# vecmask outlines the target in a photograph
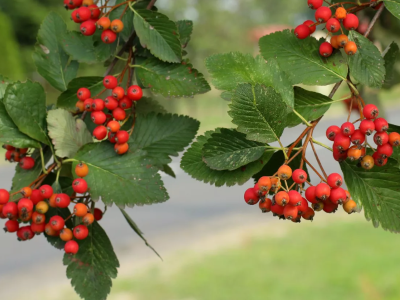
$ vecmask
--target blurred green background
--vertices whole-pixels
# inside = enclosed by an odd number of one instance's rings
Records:
[[[342,218],[328,218],[326,225],[308,223],[300,226],[279,222],[269,223],[268,229],[259,228],[241,239],[241,243],[233,246],[222,245],[211,252],[193,251],[178,253],[163,264],[154,264],[132,277],[122,275],[115,283],[111,299],[120,300],[160,300],[179,299],[192,300],[325,299],[400,299],[398,284],[400,270],[397,265],[400,242],[397,236],[374,228],[361,217],[350,218],[341,214]],[[221,1],[201,0],[159,0],[156,5],[173,20],[194,19],[194,32],[188,48],[189,56],[195,67],[208,76],[204,64],[205,57],[213,54],[234,51],[257,54],[258,50],[257,41],[259,37],[276,30],[293,27],[307,19],[313,19],[313,11],[309,10],[305,0],[225,0]],[[0,65],[0,74],[16,80],[34,79],[41,82],[47,89],[49,102],[54,102],[58,94],[36,72],[31,56],[36,39],[36,34],[41,22],[49,11],[56,11],[68,21],[69,13],[62,7],[62,0],[0,0],[0,32],[1,40],[0,55],[3,59]],[[201,131],[221,126],[230,127],[230,119],[227,113],[228,103],[220,98],[217,90],[205,95],[199,95],[192,99],[159,99],[169,111],[189,115],[202,121]],[[385,11],[370,37],[383,50],[392,40],[400,42],[400,22]],[[393,89],[381,91],[365,90],[364,96],[371,102],[380,100],[383,107],[398,105],[399,88],[397,84]],[[99,75],[105,71],[102,65],[81,65],[79,72],[80,76]],[[69,288],[57,295],[57,299],[78,299]],[[362,27],[369,22],[375,11],[370,10],[360,15]],[[338,102],[333,111],[345,110],[345,106]],[[323,93],[329,93],[329,86],[316,89]],[[77,25],[70,22],[69,27],[78,29]]]

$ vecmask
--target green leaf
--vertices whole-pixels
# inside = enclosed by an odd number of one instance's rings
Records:
[[[89,235],[86,239],[79,241],[79,252],[75,255],[64,254],[63,264],[67,267],[67,277],[71,280],[71,284],[79,296],[86,300],[95,300],[106,299],[112,287],[112,279],[117,278],[117,268],[119,268],[119,262],[112,245],[106,233],[98,223],[94,222],[89,228]]]
[[[155,100],[151,98],[145,97],[144,96],[141,100],[136,103],[136,113],[139,115],[146,115],[153,112],[156,113],[165,113],[167,112],[165,108]]]
[[[128,4],[124,5],[122,5],[115,9],[110,13],[110,20],[120,19],[121,15],[122,15],[121,21],[122,21],[124,25],[123,30],[119,33],[118,34],[126,41],[128,40],[130,36],[133,31],[133,24],[132,19],[133,21],[134,16],[133,12],[129,8],[125,10],[126,6],[128,6]],[[125,0],[116,0],[114,5],[117,5],[127,1]]]
[[[148,205],[167,201],[169,197],[163,185],[160,175],[158,173],[158,168],[154,166],[155,161],[147,156],[146,151],[140,150],[134,151],[131,149],[125,154],[121,156],[116,154],[114,150],[114,145],[106,141],[106,142],[88,144],[79,150],[75,157],[76,161],[73,164],[73,170],[80,161],[86,163],[89,167],[89,173],[85,178],[91,189],[92,200],[97,201],[101,198],[104,203],[109,206],[114,203],[120,207],[148,204]]]
[[[181,21],[177,21],[176,23],[180,38],[180,43],[181,41],[182,48],[185,48],[189,42],[191,38],[191,35],[193,31],[193,21],[187,20],[179,20]]]
[[[146,151],[148,156],[150,157],[160,165],[167,164],[171,162],[170,156],[178,156],[178,153],[188,146],[195,136],[199,127],[200,123],[196,120],[186,116],[181,116],[169,114],[157,114],[154,113],[144,116],[139,115],[137,119],[134,132],[129,141],[129,146],[132,151],[142,149]]]
[[[306,90],[299,87],[294,87],[295,97],[295,104],[294,109],[308,121],[316,120],[327,112],[333,102],[332,99],[324,95]],[[287,126],[292,127],[296,126],[302,123],[302,120],[292,111],[287,118]]]
[[[161,171],[170,176],[174,178],[176,178],[176,175],[172,168],[168,165],[163,165],[160,167],[160,171]]]
[[[218,54],[211,56],[206,59],[206,66],[212,77],[214,86],[219,90],[233,91],[240,84],[248,83],[254,86],[258,84],[273,87],[277,92],[281,94],[288,107],[293,108],[294,102],[294,95],[292,85],[285,73],[283,73],[275,59],[271,59],[267,62],[259,55],[255,58],[249,54],[243,54],[239,52],[230,52],[232,53]],[[223,98],[226,99],[225,95]]]
[[[135,232],[145,243],[145,245],[149,247],[162,261],[162,259],[161,257],[157,252],[148,242],[144,237],[142,232],[137,225],[129,215],[124,209],[120,209],[120,210],[125,218],[129,225]]]
[[[181,168],[193,178],[218,187],[225,185],[227,186],[242,185],[248,181],[255,173],[259,172],[272,156],[274,152],[273,150],[267,150],[260,159],[247,165],[232,171],[219,171],[210,169],[203,160],[202,154],[202,150],[206,142],[210,139],[212,134],[221,131],[217,129],[214,131],[208,131],[203,135],[198,137],[196,142],[192,143],[191,147],[184,153],[181,163]]]
[[[390,87],[398,82],[399,78],[398,79],[398,74],[395,68],[395,64],[398,59],[400,51],[398,44],[396,42],[392,42],[389,46],[387,51],[384,56],[385,67],[386,71],[386,75],[384,85],[386,87]]]
[[[313,37],[309,37],[303,40],[296,38],[293,31],[286,30],[270,34],[261,38],[259,42],[261,53],[266,60],[277,59],[278,63],[282,70],[286,72],[293,84],[297,84],[302,83],[306,85],[326,85],[335,83],[346,79],[347,73],[347,65],[340,52],[337,52],[328,58],[321,57],[319,53],[319,42]]]
[[[231,104],[229,114],[233,118],[232,122],[238,126],[237,130],[247,135],[247,139],[263,143],[267,143],[277,141],[282,134],[286,124],[287,114],[286,105],[281,96],[271,87],[265,87],[260,85],[252,86],[249,84],[242,84],[237,87]]]
[[[0,102],[2,102],[3,97],[4,97],[7,86],[11,83],[12,83],[9,79],[1,75],[0,76]]]
[[[355,78],[359,82],[364,85],[369,86],[373,88],[380,88],[384,82],[386,73],[385,68],[385,63],[380,52],[376,46],[368,39],[359,33],[353,30],[351,30],[349,34],[349,39],[357,44],[358,49],[355,55],[349,57],[349,64],[350,72],[351,76]]]
[[[137,76],[146,88],[150,88],[153,93],[161,94],[166,97],[171,97],[169,96],[178,97],[193,96],[196,94],[202,94],[210,91],[210,86],[204,78],[203,74],[199,73],[189,62],[185,61],[178,64],[165,63],[155,58],[149,58],[139,64],[141,67],[136,69]]]
[[[65,157],[73,157],[82,146],[93,141],[92,137],[83,120],[74,118],[70,112],[62,109],[58,109],[49,111],[47,119],[49,134],[54,145],[55,151],[57,156],[62,158]]]
[[[9,115],[20,131],[32,138],[49,145],[46,129],[46,96],[43,87],[38,83],[28,81],[24,83],[19,82],[11,84],[7,87],[3,102]]]
[[[77,92],[79,88],[84,87],[88,88],[91,92],[91,96],[94,97],[101,92],[104,88],[103,81],[103,77],[80,77],[72,80],[68,85],[68,89],[59,96],[57,100],[57,107],[66,109],[70,111],[75,112],[75,105],[78,100],[77,96]]]
[[[385,6],[392,14],[394,16],[399,19],[400,19],[400,0],[384,0]]]
[[[223,128],[218,132],[212,134],[211,137],[203,147],[203,159],[211,169],[220,170],[228,170],[232,171],[259,159],[266,150],[267,145],[247,140],[246,135],[235,130]]]
[[[387,164],[383,167],[375,167],[371,170],[364,170],[363,168],[357,167],[357,163],[349,163],[345,161],[340,164],[347,187],[354,201],[359,205],[363,205],[366,218],[371,220],[376,228],[380,224],[383,229],[395,232],[400,232],[400,193],[399,189],[400,175],[400,171],[398,167],[398,163],[393,159],[389,159]]]
[[[12,184],[11,193],[19,191],[24,187],[29,186],[33,181],[37,179],[42,172],[42,166],[41,161],[40,154],[39,150],[35,150],[31,156],[35,160],[35,164],[33,168],[29,170],[23,170],[18,164],[16,167],[16,171],[14,176],[12,180]],[[52,156],[52,152],[48,146],[44,151],[44,160],[46,164]],[[15,200],[21,198],[21,195],[16,195],[11,199]]]
[[[28,136],[21,132],[20,132],[18,128],[8,114],[2,101],[0,99],[0,143],[3,144],[11,145],[18,148],[40,148],[40,143],[32,139]]]
[[[37,38],[37,44],[33,54],[33,58],[39,74],[45,78],[52,86],[61,91],[65,91],[69,82],[76,76],[79,65],[76,61],[69,62],[69,57],[65,52],[62,46],[62,40],[67,31],[66,25],[62,18],[58,14],[51,12],[43,22],[39,30]]]
[[[134,27],[142,45],[149,49],[152,54],[163,61],[175,63],[180,63],[182,58],[182,52],[181,43],[179,39],[179,33],[175,22],[169,20],[167,16],[157,12],[145,9],[135,9]]]

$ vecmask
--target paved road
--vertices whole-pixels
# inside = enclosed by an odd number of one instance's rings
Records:
[[[164,176],[164,181],[171,199],[165,203],[151,206],[137,207],[129,210],[130,214],[144,232],[149,240],[172,233],[183,228],[189,228],[203,222],[236,214],[249,214],[249,219],[244,222],[266,218],[264,214],[258,213],[256,208],[245,205],[242,198],[244,190],[247,186],[251,186],[251,182],[241,187],[224,187],[218,188],[198,182],[179,169],[179,159],[175,158],[172,166],[178,178],[177,180]],[[18,272],[26,268],[31,268],[42,263],[56,260],[60,261],[62,254],[47,244],[43,237],[35,238],[23,247],[16,239],[15,234],[0,234],[0,278],[10,272]],[[124,247],[134,236],[130,228],[121,217],[118,209],[113,206],[107,213],[101,224],[109,234],[115,247]],[[6,188],[10,187],[14,169],[13,165],[1,165],[0,170],[0,188]],[[325,137],[324,131],[329,125],[340,124],[346,120],[342,119],[323,121],[314,134],[317,139],[329,145],[330,143]],[[338,164],[331,159],[331,153],[325,149],[319,148],[323,163],[326,168],[330,172],[340,171]],[[284,144],[289,144],[300,132],[302,128],[294,128],[286,131],[283,140]],[[397,110],[389,115],[389,120],[395,123],[400,123],[396,118]],[[58,272],[65,272],[64,268],[60,262],[55,268],[59,268]],[[139,239],[137,239],[137,247],[144,247]],[[312,180],[317,181],[315,174],[311,173]]]

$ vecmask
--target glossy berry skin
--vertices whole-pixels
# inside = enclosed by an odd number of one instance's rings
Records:
[[[108,29],[102,32],[101,37],[102,41],[107,44],[111,44],[114,43],[117,38],[117,35],[112,30]]]
[[[80,88],[77,92],[77,96],[80,101],[83,101],[91,97],[91,93],[89,89],[85,88]]]
[[[40,202],[36,204],[35,210],[41,214],[46,214],[49,208],[49,206],[46,201],[40,201]]]
[[[17,217],[18,215],[18,208],[16,203],[14,202],[7,202],[3,207],[2,211],[3,215],[10,219],[13,219]]]
[[[112,110],[116,109],[119,105],[118,101],[115,98],[110,96],[111,97],[107,97],[104,102],[105,103],[105,107],[108,109],[112,111]]]
[[[21,189],[20,192],[24,197],[28,198],[30,197],[32,193],[32,189],[29,187],[25,187]]]
[[[91,10],[87,7],[80,7],[80,8],[76,10],[76,19],[80,21],[78,22],[83,22],[89,20],[91,16]]]
[[[336,35],[334,36],[332,36],[330,40],[330,42],[333,48],[337,49],[341,48],[340,47],[338,40],[338,36]]]
[[[322,6],[318,8],[315,13],[315,19],[320,23],[324,23],[328,21],[331,17],[332,16],[332,12],[331,12],[330,8],[323,6]]]
[[[120,121],[124,120],[126,118],[126,114],[125,110],[122,109],[118,107],[117,108],[113,110],[112,114],[115,119],[115,120]]]
[[[317,9],[323,5],[323,0],[308,0],[308,6],[312,9],[316,10]]]
[[[330,198],[329,198],[331,202],[337,205],[337,204],[341,204],[345,202],[346,202],[347,196],[345,190],[340,187],[331,190]]]
[[[303,213],[302,216],[305,220],[310,220],[312,221],[315,215],[315,214],[314,210],[310,207],[307,208],[309,209],[305,210],[307,211]]]
[[[119,100],[123,98],[125,96],[125,92],[124,88],[120,87],[116,86],[118,87],[115,87],[112,91],[112,95],[115,99]]]
[[[93,99],[91,98],[89,98],[85,100],[84,103],[84,107],[85,111],[88,111],[89,112],[93,110],[92,107],[93,103]]]
[[[60,231],[60,235],[59,236],[61,240],[67,242],[73,239],[73,234],[72,230],[71,230],[68,228],[64,228]]]
[[[110,132],[115,133],[119,131],[121,126],[120,127],[120,123],[116,121],[113,120],[108,122],[107,127]]]
[[[400,134],[396,132],[391,132],[389,135],[389,142],[392,147],[396,147],[400,145]]]
[[[280,191],[275,195],[275,199],[274,199],[277,205],[284,206],[289,203],[289,197],[288,193],[284,191]]]
[[[29,212],[33,211],[34,204],[31,199],[26,198],[22,198],[22,199],[18,201],[18,211],[23,212]]]
[[[302,200],[302,197],[300,193],[294,190],[290,190],[288,193],[289,197],[289,204],[295,206],[300,205]]]
[[[323,42],[320,46],[319,51],[320,55],[324,57],[328,57],[331,56],[332,52],[333,52],[333,48],[331,44],[327,42]]]
[[[72,240],[70,240],[65,244],[64,249],[65,253],[74,255],[75,254],[79,251],[79,245],[76,241]]]
[[[108,134],[108,139],[111,143],[116,144],[116,139],[115,141],[116,133],[110,132]]]
[[[316,203],[319,201],[316,199],[316,195],[315,192],[316,188],[315,186],[311,186],[307,188],[305,194],[306,199],[311,203]]]
[[[367,155],[366,157],[365,155],[361,161],[361,164],[362,168],[367,169],[365,170],[369,170],[373,168],[374,166],[374,160],[372,156]]]
[[[245,191],[244,198],[245,202],[250,205],[254,205],[258,203],[259,199],[258,195],[256,193],[253,188],[250,188]],[[96,210],[94,215],[97,221],[96,214]]]
[[[76,23],[80,23],[83,22],[79,19],[78,19],[77,15],[78,17],[78,10],[75,10],[71,12],[71,19]]]
[[[329,186],[333,189],[339,188],[342,184],[343,183],[343,179],[341,175],[337,173],[331,173],[327,178],[327,182]]]
[[[101,220],[103,216],[103,212],[100,209],[96,208],[95,207],[93,214],[96,221],[100,221]]]
[[[388,122],[383,118],[378,118],[374,120],[375,130],[378,132],[384,132],[388,130],[389,126]]]
[[[124,27],[124,25],[122,21],[118,19],[116,19],[111,22],[111,26],[110,27],[113,32],[118,33],[122,31]]]
[[[339,45],[339,47],[345,47],[345,46],[348,42],[348,37],[344,34],[339,35],[337,37],[337,41]],[[354,106],[354,103],[353,104]]]
[[[33,168],[35,164],[35,160],[31,157],[24,157],[20,160],[19,164],[21,168],[25,170],[29,170]]]
[[[143,92],[141,88],[140,87],[136,85],[133,85],[128,88],[127,93],[128,98],[132,100],[132,101],[136,101],[140,100],[143,96]]]
[[[53,194],[50,198],[48,202],[50,207],[56,208],[57,206],[56,200],[57,196],[57,194]]]
[[[349,214],[353,213],[357,211],[356,208],[357,210],[357,205],[354,200],[349,200],[348,202],[343,205],[343,209]]]
[[[344,136],[348,136],[352,135],[355,131],[355,129],[354,125],[350,122],[346,122],[344,123],[343,123],[341,127],[341,131]]]
[[[96,139],[101,141],[102,140],[106,138],[107,134],[107,128],[105,126],[101,125],[101,126],[96,127],[93,132],[93,135]]]
[[[293,181],[299,184],[302,184],[306,182],[308,177],[306,172],[304,170],[300,169],[297,169],[293,172],[292,177]]]
[[[309,206],[308,207],[308,203],[306,199],[304,198],[303,197],[298,205],[297,204],[299,215],[301,215],[306,212]]]
[[[308,20],[304,22],[303,25],[306,25],[309,29],[311,33],[311,34],[315,32],[316,30],[316,26],[315,24],[314,26],[315,22],[311,20]]]
[[[368,136],[372,134],[375,129],[375,125],[373,121],[369,120],[362,120],[360,124],[359,129],[362,134],[364,134]]]
[[[104,87],[108,89],[114,89],[118,84],[117,78],[111,75],[109,75],[104,77],[103,82]]]
[[[84,225],[88,226],[92,224],[93,223],[95,219],[93,214],[89,213],[87,213],[84,217],[83,215],[82,221],[84,224]]]
[[[31,226],[25,226],[18,229],[17,234],[18,240],[23,241],[29,240],[33,238],[34,236],[34,234],[32,230],[31,231]]]
[[[338,207],[338,206],[339,205],[335,204],[329,200],[328,200],[324,202],[323,208],[324,212],[328,213],[332,213],[336,212],[336,211]]]
[[[379,110],[378,110],[377,106],[376,106],[372,104],[367,104],[363,109],[363,114],[365,118],[370,120],[373,119],[377,118],[379,114]]]
[[[65,208],[68,207],[71,201],[69,196],[67,194],[61,193],[59,195],[58,193],[55,200],[57,207],[61,208]]]
[[[359,20],[357,16],[353,14],[349,13],[343,21],[343,26],[348,30],[355,30],[358,28],[359,24]]]
[[[3,189],[0,189],[0,205],[6,204],[9,200],[10,198],[10,194],[7,190]]]
[[[264,197],[268,192],[269,191],[264,191],[260,190],[260,188],[258,184],[259,183],[256,183],[253,188],[256,193],[261,200],[263,195]]]
[[[262,212],[262,213],[266,213],[271,211],[272,202],[271,199],[267,198],[266,199],[259,202],[259,207]]]
[[[307,25],[301,24],[297,26],[294,31],[295,36],[299,39],[304,39],[310,36],[311,32],[310,28]]]
[[[355,130],[353,134],[351,136],[351,142],[356,145],[360,145],[364,143],[365,141],[365,134],[364,134],[359,130]]]
[[[93,20],[97,20],[99,17],[101,13],[101,11],[97,5],[93,4],[87,7],[91,10],[91,19]]]
[[[375,152],[372,156],[374,160],[374,164],[379,167],[381,167],[387,164],[388,160],[388,158],[385,158],[381,156],[378,152]]]
[[[337,149],[341,151],[349,149],[351,143],[351,139],[348,137],[343,135],[343,134],[340,133],[336,135],[334,142],[333,148]]]
[[[121,130],[117,132],[116,136],[116,140],[118,144],[123,144],[128,142],[129,138],[129,133],[127,131]]]
[[[355,42],[350,41],[345,45],[344,49],[347,55],[353,55],[357,52],[357,48],[358,49],[356,44],[355,43]]]
[[[102,30],[106,30],[110,28],[111,24],[111,22],[109,18],[107,17],[103,17],[101,18],[96,22],[98,29]]]
[[[290,166],[286,165],[282,165],[278,170],[277,174],[280,179],[283,180],[287,180],[291,178],[292,174],[292,170]]]
[[[17,232],[19,228],[19,224],[18,221],[14,220],[8,220],[5,224],[4,231],[7,232],[14,233],[12,232]]]
[[[82,178],[78,178],[74,180],[72,184],[72,187],[75,192],[79,194],[84,194],[88,190],[88,186],[86,180]]]
[[[6,154],[5,155],[6,160],[11,162],[12,160],[13,162],[13,155],[14,151],[12,150],[7,150]]]
[[[266,192],[270,190],[272,186],[272,184],[271,180],[268,176],[264,176],[260,178],[257,183],[261,191]]]
[[[94,99],[92,103],[92,111],[103,111],[105,107],[105,102],[101,99]]]
[[[89,232],[88,228],[84,225],[79,225],[75,227],[73,231],[74,237],[78,240],[82,240],[88,237]]]
[[[81,33],[86,36],[90,36],[94,34],[96,30],[96,26],[94,21],[93,20],[89,20],[82,23],[81,22],[80,29]]]
[[[128,143],[123,143],[125,144],[116,144],[114,147],[115,152],[119,155],[125,154],[129,149],[129,147]]]
[[[77,203],[74,207],[73,213],[77,216],[80,217],[84,217],[88,212],[88,208],[85,204],[81,203]]]
[[[133,104],[132,100],[130,99],[126,96],[124,96],[119,102],[119,107],[125,110],[131,108]]]
[[[357,146],[352,146],[347,152],[347,158],[351,160],[352,161],[358,160],[362,155],[362,150],[357,148],[359,147]]]
[[[39,189],[39,190],[41,194],[44,199],[49,199],[53,194],[53,188],[49,185],[42,185]]]
[[[283,216],[284,206],[281,206],[277,204],[273,204],[271,207],[271,212],[275,215],[279,216]]]
[[[377,147],[377,151],[376,151],[381,157],[386,158],[391,157],[393,153],[393,147],[389,144],[385,144],[381,146],[379,146]]]
[[[374,136],[374,141],[377,145],[381,146],[388,143],[389,141],[389,135],[385,132],[376,132]]]
[[[64,228],[65,224],[65,223],[64,219],[60,216],[56,216],[58,215],[51,217],[49,223],[52,229],[56,231],[59,231]]]
[[[59,231],[53,229],[50,223],[47,223],[45,226],[45,234],[49,236],[59,236]]]
[[[41,214],[37,212],[33,212],[32,217],[32,222],[36,224],[44,224],[46,220],[46,218],[44,214]]]
[[[297,218],[298,214],[298,210],[297,206],[287,205],[284,208],[283,213],[286,219],[292,220],[296,218]]]
[[[329,198],[331,191],[331,189],[329,185],[325,183],[320,183],[316,186],[315,193],[315,197],[323,201],[327,200]]]
[[[326,25],[326,29],[330,32],[335,33],[340,30],[340,22],[335,18],[331,18],[327,21]]]
[[[89,169],[87,165],[83,163],[79,163],[75,168],[75,174],[79,177],[84,177],[88,175],[89,171]]]
[[[34,234],[39,235],[45,231],[45,225],[44,223],[40,224],[38,224],[32,223],[31,225],[31,229]]]
[[[335,138],[337,134],[341,133],[341,129],[337,126],[335,125],[333,125],[329,127],[328,128],[326,132],[326,136],[330,141],[334,141]]]
[[[100,125],[105,123],[106,119],[106,114],[104,112],[100,111],[96,111],[91,113],[91,118],[94,124],[95,123],[96,125]]]

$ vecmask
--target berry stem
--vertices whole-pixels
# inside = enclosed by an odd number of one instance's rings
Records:
[[[333,152],[333,149],[326,145],[318,141],[313,138],[312,139],[312,143],[316,144]]]
[[[63,160],[62,163],[63,164],[71,162],[74,162],[78,160],[75,159],[65,159],[67,160]]]
[[[347,121],[348,123],[350,120],[351,114],[353,106],[354,98],[355,97],[351,97],[351,101],[350,103],[348,116]]]
[[[48,173],[48,172],[45,167],[45,164],[43,152],[43,148],[41,146],[40,148],[39,151],[40,149],[41,160],[42,168],[42,172],[47,175]]]
[[[305,163],[313,169],[313,170],[323,182],[327,182],[326,179],[325,180],[322,176],[310,162],[303,156],[303,159]]]
[[[299,113],[294,109],[293,108],[293,112],[309,127],[312,127],[312,125]]]
[[[283,145],[280,139],[278,137],[278,142],[281,147],[280,149],[283,151],[285,158],[285,160],[288,160],[288,156],[286,152],[286,149]]]
[[[328,176],[323,167],[321,162],[315,149],[314,144],[312,140],[312,138],[310,142],[311,146],[311,147],[313,151],[318,164],[319,164],[319,166],[325,178],[329,177]]]
[[[385,5],[382,5],[377,12],[369,25],[364,35],[364,37],[368,37],[369,33],[370,35],[371,30],[382,13],[385,7]]]

